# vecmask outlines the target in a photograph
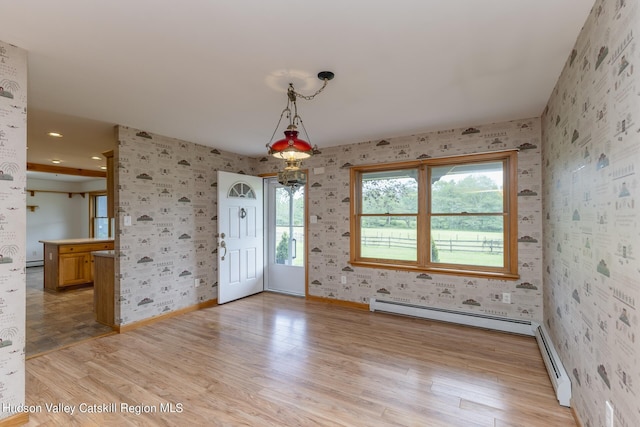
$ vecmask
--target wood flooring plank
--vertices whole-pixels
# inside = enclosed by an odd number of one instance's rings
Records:
[[[467,420],[463,420],[454,414],[443,413],[439,411],[425,412],[418,414],[401,409],[395,408],[390,408],[382,415],[382,422],[389,425],[398,425],[412,427],[450,427],[454,426],[475,427],[493,427],[494,424],[493,419],[487,419],[483,421],[477,419]]]
[[[64,402],[71,404],[116,402],[147,405],[156,408],[165,403],[182,404],[181,413],[113,413],[68,415],[45,413],[32,415],[29,425],[218,426],[421,426],[574,425],[565,408],[558,405],[534,340],[525,337],[399,316],[385,315],[275,294],[264,293],[241,300],[167,319],[118,335],[112,335],[85,342],[27,361],[27,403]]]
[[[570,410],[563,411],[553,414],[539,412],[529,413],[525,413],[509,410],[505,411],[463,399],[461,401],[461,408],[476,413],[482,413],[494,416],[496,425],[517,427],[516,426],[526,427],[537,426],[545,427],[554,426],[571,426],[575,425]]]

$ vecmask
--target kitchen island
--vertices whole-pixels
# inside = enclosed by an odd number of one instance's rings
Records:
[[[52,240],[40,240],[44,245],[44,288],[58,291],[66,288],[92,284],[94,275],[92,251],[114,250],[114,239],[86,238],[78,239]]]

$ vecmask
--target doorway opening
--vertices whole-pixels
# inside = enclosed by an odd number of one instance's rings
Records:
[[[101,177],[32,171],[27,171],[27,204],[34,206],[33,211],[29,211],[26,220],[26,334],[25,354],[28,359],[84,340],[113,333],[113,329],[96,321],[94,310],[94,290],[91,284],[93,275],[93,256],[88,252],[56,254],[51,258],[45,251],[43,242],[68,242],[72,240],[87,241],[93,238],[108,239],[108,224],[100,218],[106,202],[106,179]],[[44,264],[48,260],[63,268],[45,272]],[[49,281],[49,289],[45,285],[45,280]],[[51,288],[60,285],[60,290]]]
[[[285,186],[279,183],[276,177],[265,179],[266,196],[266,258],[267,272],[266,277],[265,290],[300,296],[306,296],[307,235],[306,231],[307,205],[306,185],[293,187]]]

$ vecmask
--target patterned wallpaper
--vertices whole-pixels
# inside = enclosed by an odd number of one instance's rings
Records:
[[[324,173],[309,178],[309,214],[319,216],[318,224],[310,224],[309,295],[367,304],[370,296],[405,302],[515,318],[542,321],[540,159],[540,119],[527,119],[518,121],[457,129],[328,148],[305,162],[305,168],[324,167]],[[518,197],[520,280],[514,281],[420,274],[349,266],[349,166],[354,165],[485,152],[518,148]],[[266,157],[257,160],[125,127],[118,127],[117,196],[119,248],[117,292],[120,296],[118,323],[126,324],[216,298],[217,294],[215,245],[216,221],[216,169],[253,174],[276,171],[282,164]],[[502,292],[512,292],[512,301],[509,305],[500,301]],[[124,226],[125,214],[131,217],[132,226]],[[347,276],[347,285],[340,284],[341,275]],[[198,279],[200,286],[195,288],[194,279]]]
[[[217,263],[215,234],[217,233],[216,170],[254,174],[253,165],[256,160],[203,146],[120,126],[118,130],[116,181],[118,195],[115,199],[118,214],[117,225],[119,257],[116,263],[116,294],[121,296],[116,308],[117,324],[127,324],[217,298]],[[131,216],[131,226],[124,226],[124,216]]]
[[[544,290],[545,318],[573,384],[573,403],[585,427],[605,426],[605,400],[611,401],[615,409],[615,426],[640,426],[640,258],[639,249],[640,236],[639,209],[640,183],[636,170],[640,165],[640,82],[637,68],[640,64],[640,52],[636,38],[640,25],[638,0],[598,0],[591,12],[552,94],[542,119],[543,136]]]
[[[322,149],[320,153],[303,162],[303,166],[311,172],[308,180],[309,214],[318,216],[318,222],[309,226],[309,295],[368,304],[370,297],[409,303],[505,317],[542,321],[542,239],[540,155],[540,123],[538,118],[480,126],[446,130],[405,137],[391,138]],[[519,270],[521,278],[517,281],[474,278],[355,267],[349,266],[349,166],[384,163],[430,157],[440,157],[502,150],[519,148],[518,165]],[[264,156],[258,163],[259,173],[275,172],[283,163]],[[511,292],[511,304],[501,303],[502,292]],[[324,168],[324,174],[314,174],[314,168]],[[341,285],[341,275],[347,276],[347,285]]]
[[[0,251],[0,406],[12,408],[24,404],[25,392],[25,310],[26,218],[26,137],[27,103],[27,55],[26,51],[0,41]],[[1,410],[0,419],[5,418],[16,412]]]

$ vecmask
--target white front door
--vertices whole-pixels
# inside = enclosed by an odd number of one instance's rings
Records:
[[[262,178],[227,172],[218,171],[218,304],[224,303],[263,291],[263,271],[264,267],[263,250],[263,182]]]

